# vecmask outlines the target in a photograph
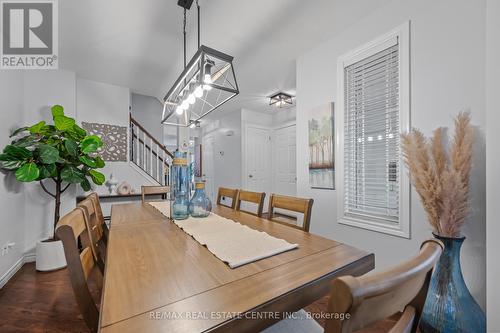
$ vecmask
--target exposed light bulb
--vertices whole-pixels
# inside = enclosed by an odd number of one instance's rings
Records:
[[[193,129],[197,126],[196,125],[195,123],[191,123],[189,126],[189,128]]]
[[[196,101],[196,99],[193,93],[191,93],[187,98],[187,102],[190,104],[194,104]]]
[[[181,105],[181,107],[183,110],[187,110],[189,107],[189,103],[185,100],[184,100]]]
[[[212,79],[211,74],[205,74],[204,77],[204,83],[208,84],[212,84],[213,83]]]
[[[205,84],[204,86],[203,84],[203,89],[209,91],[213,88],[209,85]]]
[[[176,114],[181,115],[182,115],[184,111],[184,107],[183,109],[182,105],[178,105],[180,106],[177,106],[175,112],[176,110]]]
[[[201,86],[197,86],[195,90],[194,91],[194,96],[197,98],[199,98],[203,96],[203,88]]]

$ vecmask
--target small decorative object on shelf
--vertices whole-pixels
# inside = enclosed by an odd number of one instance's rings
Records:
[[[109,179],[106,183],[107,186],[110,194],[112,194],[116,192],[117,186],[119,182],[114,178],[113,174],[111,174]]]
[[[132,189],[130,184],[126,182],[123,182],[117,187],[116,191],[118,195],[127,195],[132,193]]]
[[[410,133],[402,136],[402,147],[413,185],[418,193],[434,232],[434,236],[444,244],[444,250],[434,270],[420,322],[420,327],[423,333],[446,332],[486,332],[486,321],[485,314],[469,292],[462,275],[460,263],[460,249],[465,238],[461,233],[461,229],[470,212],[469,193],[469,185],[474,137],[474,132],[470,122],[470,114],[462,112],[455,118],[455,134],[450,144],[451,148],[449,154],[444,145],[444,130],[440,128],[436,129],[432,138],[428,140],[419,130],[415,129]]]
[[[189,212],[191,216],[197,218],[201,218],[209,216],[212,207],[211,202],[205,193],[205,182],[196,182],[195,188],[195,192],[190,202],[189,207]]]
[[[187,161],[187,153],[179,151],[174,152],[174,158],[172,162],[171,179],[171,208],[172,218],[175,220],[182,220],[189,217],[189,212],[188,210],[190,194],[189,179],[189,169]]]

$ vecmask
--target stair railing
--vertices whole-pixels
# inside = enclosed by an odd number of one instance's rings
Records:
[[[169,173],[170,162],[174,155],[162,144],[156,139],[141,125],[130,115],[130,161],[133,163],[153,179],[160,185],[166,185],[170,184]]]

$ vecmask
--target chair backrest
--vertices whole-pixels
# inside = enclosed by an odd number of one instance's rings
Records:
[[[170,191],[170,187],[168,186],[141,186],[141,188],[142,202],[145,203],[146,201],[146,196],[151,195],[161,195],[166,197]]]
[[[312,211],[313,199],[307,199],[281,195],[271,194],[269,201],[269,206],[268,219],[274,222],[283,224],[309,232],[311,215]],[[277,208],[295,212],[303,214],[303,222],[301,226],[294,223],[294,221],[281,214],[276,214],[275,208]]]
[[[106,252],[106,243],[104,240],[104,232],[103,228],[104,220],[100,221],[98,215],[95,205],[94,201],[88,196],[87,198],[78,203],[77,207],[81,208],[84,213],[84,221],[85,221],[92,252],[101,272],[104,273],[104,264]]]
[[[349,319],[339,320],[341,318],[327,319],[325,333],[345,333],[355,331],[403,310],[403,314],[390,333],[416,332],[427,293],[433,267],[439,258],[444,247],[440,241],[432,239],[424,242],[418,255],[410,260],[384,272],[364,275],[358,278],[347,276],[335,279],[332,284],[332,291],[329,303],[329,313],[336,314],[349,314]]]
[[[83,208],[77,206],[73,211],[61,218],[56,227],[56,236],[62,241],[63,245],[72,287],[80,311],[87,325],[92,332],[98,332],[99,312],[90,292],[88,284],[89,278],[93,272],[96,274],[101,274],[99,270],[93,269],[96,265],[89,241],[84,212]],[[78,239],[80,239],[82,246],[82,251],[78,250]],[[102,275],[98,275],[99,279],[102,279]]]
[[[265,198],[265,193],[263,192],[254,192],[242,190],[240,189],[237,196],[235,208],[236,210],[245,212],[260,217],[262,216],[264,200]],[[257,211],[256,213],[241,209],[241,203],[242,201],[257,204]]]
[[[234,209],[236,205],[236,201],[238,193],[238,189],[233,189],[221,187],[220,186],[218,190],[217,201],[217,205],[220,205],[228,207]],[[231,200],[231,205],[227,205],[221,201],[223,197],[232,199]]]
[[[109,231],[108,227],[105,222],[105,218],[103,214],[102,209],[99,198],[99,195],[94,192],[87,196],[87,198],[88,198],[93,202],[97,221],[100,228],[102,232],[102,238],[106,246],[109,236]]]

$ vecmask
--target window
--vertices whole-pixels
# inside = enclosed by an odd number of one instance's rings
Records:
[[[409,238],[409,180],[403,167],[400,145],[400,133],[409,130],[409,24],[406,24],[372,42],[339,58],[339,100],[340,108],[337,121],[339,125],[338,174],[339,193],[338,200],[339,222],[350,225]]]

